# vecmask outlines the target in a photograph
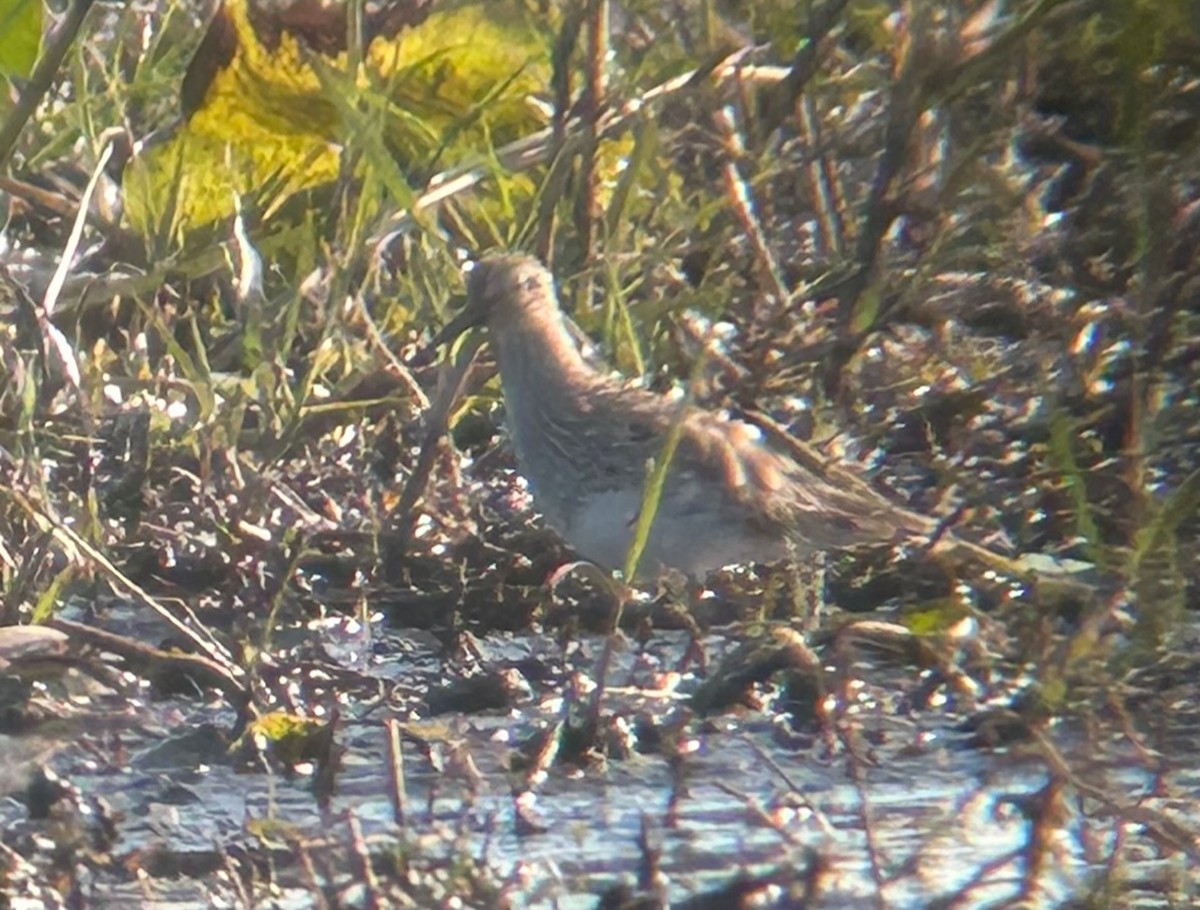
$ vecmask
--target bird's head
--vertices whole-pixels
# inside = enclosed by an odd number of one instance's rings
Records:
[[[464,308],[432,339],[435,346],[451,341],[469,329],[482,326],[494,330],[519,323],[530,317],[557,310],[557,301],[552,274],[540,262],[529,256],[506,254],[486,257],[473,264],[467,275],[467,299]]]

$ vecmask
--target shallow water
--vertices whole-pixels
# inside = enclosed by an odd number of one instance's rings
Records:
[[[463,851],[487,863],[516,906],[593,907],[598,893],[617,882],[633,883],[642,856],[638,841],[643,822],[649,824],[672,900],[721,887],[736,875],[806,863],[806,850],[817,850],[827,863],[820,906],[918,908],[977,883],[959,906],[982,906],[1011,897],[1020,890],[1049,773],[1044,762],[970,749],[953,713],[898,714],[895,692],[913,687],[915,670],[865,670],[852,717],[870,751],[862,761],[821,735],[791,732],[770,714],[749,712],[692,725],[691,752],[673,817],[669,812],[674,773],[663,756],[641,755],[585,770],[554,766],[536,789],[535,811],[546,833],[518,836],[507,758],[511,745],[554,722],[561,710],[562,649],[550,638],[531,637],[483,639],[486,661],[540,660],[551,681],[533,685],[534,695],[511,712],[437,718],[414,726],[447,753],[450,743],[472,759],[478,778],[437,770],[418,746],[405,743],[406,830],[396,827],[390,800],[384,707],[347,702],[336,740],[346,749],[335,795],[323,812],[310,791],[311,777],[233,767],[220,735],[234,720],[224,706],[183,699],[138,702],[110,694],[79,703],[83,719],[71,739],[30,736],[4,740],[11,785],[18,762],[32,770],[40,755],[86,796],[105,799],[120,818],[114,854],[157,861],[128,863],[161,870],[192,867],[191,875],[155,874],[143,880],[99,868],[90,877],[90,906],[196,907],[222,904],[233,896],[218,851],[264,851],[260,821],[272,819],[271,853],[276,862],[272,907],[308,907],[313,901],[287,840],[325,839],[341,846],[350,840],[347,816],[354,815],[371,845],[402,840],[428,857]],[[1054,824],[1044,826],[1037,899],[1048,907],[1078,890],[1111,852],[1118,825],[1092,802],[1067,794]],[[417,693],[444,673],[433,639],[377,626],[356,650],[328,629],[330,653],[362,657],[372,675]],[[676,665],[686,644],[682,636],[660,635],[647,648],[627,651],[618,659],[607,704],[613,711],[677,712],[682,695],[625,684]],[[1142,833],[1126,823],[1121,830],[1150,886],[1140,906],[1153,906],[1159,877],[1196,881],[1195,860],[1162,860]],[[1117,743],[1104,776],[1106,791],[1127,801],[1155,785],[1149,772],[1137,769],[1132,750]],[[1200,793],[1200,772],[1183,762],[1158,783],[1180,814]],[[1051,733],[1064,755],[1086,761],[1093,757],[1079,731],[1060,729]],[[10,835],[24,826],[24,806],[8,798],[0,804],[0,824]],[[602,643],[588,639],[571,662],[587,667]],[[736,643],[716,637],[705,642],[714,658]]]

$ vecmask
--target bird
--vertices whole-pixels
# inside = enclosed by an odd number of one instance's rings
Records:
[[[650,464],[661,457],[671,435],[677,439],[640,565],[658,574],[674,570],[696,580],[729,565],[801,559],[860,545],[932,540],[939,530],[939,522],[893,503],[854,472],[832,462],[804,444],[669,395],[661,395],[597,369],[583,356],[561,309],[552,273],[536,258],[518,254],[494,254],[478,260],[468,272],[466,305],[431,341],[435,349],[471,329],[483,327],[498,367],[506,415],[507,432],[518,466],[546,523],[581,557],[610,570],[623,568],[638,521]]]

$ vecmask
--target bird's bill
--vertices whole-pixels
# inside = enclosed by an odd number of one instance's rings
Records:
[[[436,333],[431,342],[431,347],[436,348],[453,341],[468,330],[483,325],[483,314],[469,304],[464,309],[440,330]]]

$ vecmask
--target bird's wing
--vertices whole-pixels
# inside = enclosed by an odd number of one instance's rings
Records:
[[[689,462],[708,472],[713,485],[721,485],[751,517],[749,521],[767,533],[790,536],[814,549],[839,548],[870,542],[885,542],[931,530],[928,521],[897,506],[848,469],[832,464],[807,447],[796,453],[773,444],[757,427],[741,421],[723,419],[703,411],[693,411],[680,446],[688,445]]]
[[[606,383],[585,396],[599,423],[613,429],[609,437],[586,453],[602,475],[612,478],[613,485],[635,486],[645,480],[648,460],[660,457],[673,424],[682,419],[681,434],[664,493],[676,515],[718,516],[745,521],[755,532],[774,538],[792,537],[814,549],[839,548],[867,542],[883,542],[930,531],[932,523],[895,505],[855,473],[828,460],[802,442],[784,446],[754,425],[681,404],[675,405],[646,390]]]

